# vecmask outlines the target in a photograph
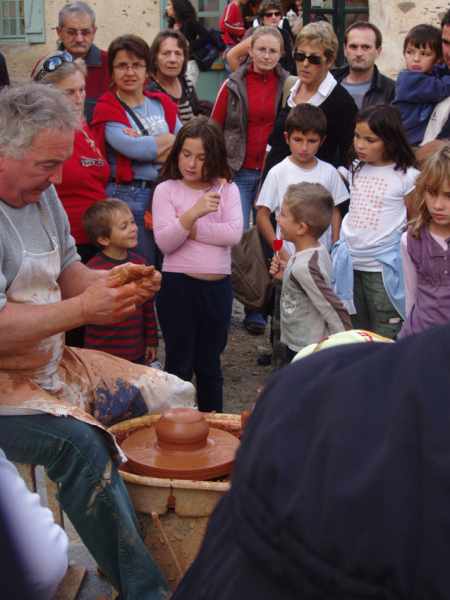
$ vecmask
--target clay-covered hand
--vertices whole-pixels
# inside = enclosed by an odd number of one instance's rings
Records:
[[[136,285],[137,305],[141,304],[153,296],[161,288],[161,273],[156,270],[154,266],[139,265],[132,263],[127,263],[117,266],[110,270],[108,278],[110,283],[113,287],[119,287],[134,281]]]
[[[83,324],[108,324],[120,322],[126,319],[134,313],[140,300],[140,297],[137,291],[137,284],[133,282],[118,286],[113,283],[109,277],[99,277],[97,281],[86,288],[82,294],[78,297],[80,301]]]

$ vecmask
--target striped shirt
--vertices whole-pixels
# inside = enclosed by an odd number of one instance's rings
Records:
[[[194,87],[190,79],[185,75],[179,77],[182,91],[181,97],[177,98],[168,93],[160,84],[159,82],[154,79],[153,78],[147,88],[150,91],[158,91],[166,94],[177,106],[178,117],[183,124],[187,122],[195,116],[198,112],[198,103],[199,101]]]
[[[131,361],[137,361],[143,359],[147,347],[157,347],[158,343],[157,330],[153,299],[151,299],[139,306],[134,314],[122,322],[108,325],[87,325],[85,329],[85,348],[100,350]],[[109,270],[116,266],[129,262],[137,264],[145,264],[145,260],[137,254],[130,252],[125,260],[115,260],[100,252],[88,262],[87,266],[93,269],[100,269]]]
[[[332,266],[329,254],[324,246],[320,245],[296,253],[289,260],[284,273],[280,306],[281,322],[281,341],[292,350],[297,352],[309,344],[318,342],[331,334],[351,329],[351,320],[345,308],[332,290],[331,281]]]

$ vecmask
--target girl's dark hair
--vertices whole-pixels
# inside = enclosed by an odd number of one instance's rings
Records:
[[[164,41],[171,38],[176,40],[178,46],[183,52],[184,57],[183,64],[180,74],[181,76],[185,74],[189,57],[189,45],[187,39],[180,31],[170,29],[166,29],[159,32],[154,39],[150,48],[150,64],[149,71],[151,75],[156,75],[158,69],[157,56]]]
[[[197,21],[197,16],[196,11],[190,0],[172,0],[173,10],[176,18],[171,20],[181,23],[184,23],[190,21]],[[169,27],[174,25],[169,23]]]
[[[205,151],[205,160],[202,171],[202,181],[209,182],[219,178],[224,178],[228,181],[231,181],[232,175],[227,163],[227,156],[224,138],[222,131],[218,125],[213,121],[204,116],[199,116],[193,118],[182,127],[178,133],[170,153],[166,161],[161,170],[159,182],[171,179],[182,179],[182,175],[179,169],[178,164],[179,155],[186,139],[201,138]]]
[[[356,119],[356,124],[365,122],[374,134],[382,140],[384,144],[384,160],[393,161],[395,164],[395,169],[400,169],[406,172],[407,168],[411,166],[416,166],[416,159],[413,151],[407,139],[401,120],[400,114],[398,110],[392,106],[385,104],[379,105],[371,106],[358,112]],[[364,166],[362,162],[359,162],[358,167]]]
[[[145,62],[147,71],[150,72],[150,49],[146,41],[140,37],[132,34],[128,34],[117,37],[113,40],[109,46],[107,51],[108,59],[108,65],[110,76],[113,72],[113,63],[118,52],[122,50],[126,52],[134,55]]]

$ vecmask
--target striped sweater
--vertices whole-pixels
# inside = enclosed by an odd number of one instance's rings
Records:
[[[153,299],[150,299],[136,310],[134,314],[122,322],[109,325],[87,325],[85,329],[85,348],[100,350],[131,361],[138,361],[144,358],[146,347],[156,347],[158,343],[157,330]],[[137,264],[145,264],[145,260],[137,254],[130,252],[125,260],[115,260],[100,252],[88,262],[87,266],[93,269],[102,269],[109,270],[118,265],[130,262]]]

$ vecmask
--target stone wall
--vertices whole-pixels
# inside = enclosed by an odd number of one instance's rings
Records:
[[[421,23],[433,24],[439,27],[442,16],[450,7],[448,0],[436,0],[432,2],[425,0],[408,1],[388,0],[369,0],[369,9],[370,21],[377,25],[383,34],[383,51],[377,63],[381,71],[394,78],[404,66],[403,55],[403,41],[406,34],[412,27]]]
[[[160,27],[160,0],[90,0],[90,4],[96,12],[98,30],[96,36],[96,44],[102,48],[106,48],[111,40],[118,35],[126,33],[132,33],[142,36],[150,44]],[[11,79],[16,80],[27,79],[33,66],[38,59],[55,49],[57,36],[55,29],[59,10],[63,4],[62,0],[45,0],[46,42],[37,44],[23,44],[9,43],[0,45],[0,49],[6,58]]]

